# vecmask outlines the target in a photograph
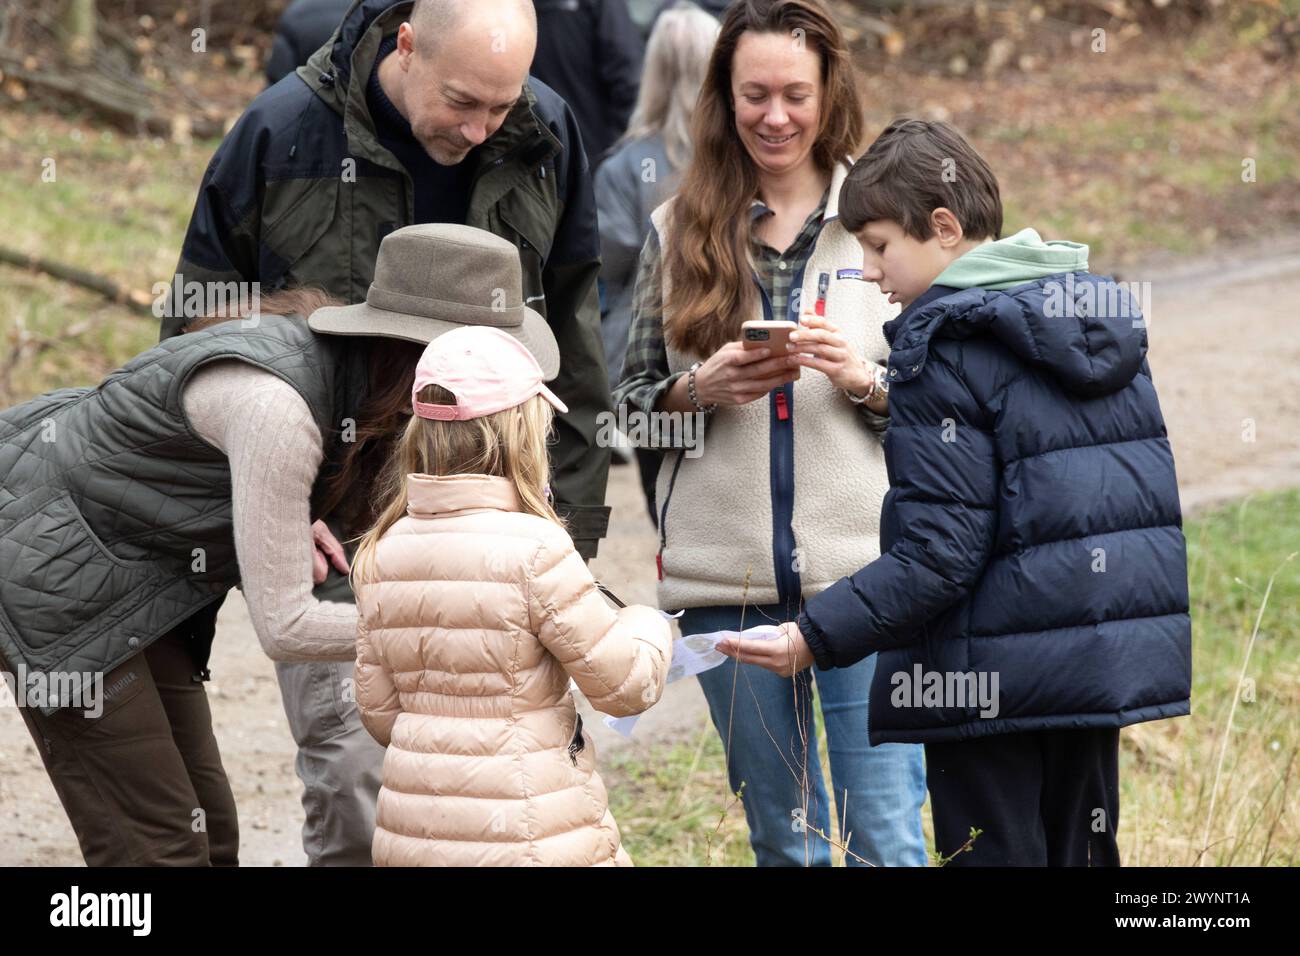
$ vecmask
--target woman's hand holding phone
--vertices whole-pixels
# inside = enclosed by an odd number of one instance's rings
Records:
[[[784,353],[773,356],[770,348],[745,348],[741,341],[727,343],[702,364],[696,373],[696,393],[701,405],[715,404],[736,406],[749,403],[765,396],[773,389],[795,380],[799,374],[798,362],[794,356]]]
[[[807,311],[802,315],[800,328],[790,334],[790,342],[787,348],[797,364],[822,372],[837,387],[858,396],[866,395],[874,390],[875,375],[864,359],[853,351],[839,333],[839,329],[811,311]],[[887,405],[881,397],[867,403],[870,408],[883,414]]]

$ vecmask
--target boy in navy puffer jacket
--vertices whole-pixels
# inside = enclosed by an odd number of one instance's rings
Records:
[[[882,509],[882,557],[808,601],[783,640],[722,645],[724,652],[787,675],[807,666],[842,667],[879,652],[870,701],[870,742],[924,742],[937,852],[957,865],[1117,865],[1119,727],[1190,713],[1191,647],[1185,547],[1173,459],[1148,365],[1145,323],[1132,298],[1111,279],[1088,273],[1086,245],[1043,241],[1029,228],[1003,241],[999,186],[986,164],[954,129],[943,124],[900,119],[891,125],[856,164],[840,192],[839,217],[865,247],[864,273],[905,310],[884,326],[892,351],[878,387],[888,389],[891,422],[884,442],[891,487]]]

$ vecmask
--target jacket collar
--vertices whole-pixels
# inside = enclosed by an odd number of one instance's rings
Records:
[[[919,375],[926,361],[930,339],[945,323],[954,312],[961,312],[982,303],[985,297],[984,291],[979,289],[960,290],[944,286],[932,285],[897,316],[884,324],[883,332],[891,347],[888,363],[891,385],[909,381]]]
[[[411,474],[407,476],[408,514],[417,517],[437,516],[475,510],[523,511],[513,483],[504,477],[474,474],[449,476],[435,476],[424,474]]]
[[[818,208],[820,221],[824,223],[838,218],[838,202],[840,191],[852,165],[852,159],[846,159],[836,164],[832,171],[831,181],[821,203]],[[751,201],[750,207],[751,219],[755,221],[773,212],[756,196]]]
[[[905,308],[899,315],[885,323],[884,332],[887,339],[892,343],[900,330],[908,326],[914,319],[929,303],[953,294],[961,290],[951,287],[936,285],[932,285],[916,299]]]
[[[853,164],[853,159],[849,157],[837,163],[832,171],[832,176],[824,219],[828,221],[838,218],[838,201],[843,184]]]

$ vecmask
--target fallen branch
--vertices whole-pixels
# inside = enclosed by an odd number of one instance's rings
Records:
[[[156,135],[171,135],[177,126],[177,118],[161,115],[152,110],[148,100],[140,95],[138,91],[119,83],[106,82],[102,74],[91,72],[70,72],[58,75],[31,69],[11,53],[0,52],[0,72],[33,87],[42,88],[78,102],[113,120],[123,127]],[[189,132],[200,138],[220,138],[224,133],[223,123],[210,117],[187,117]]]
[[[0,246],[0,262],[44,273],[53,277],[96,293],[116,303],[140,309],[148,309],[154,300],[151,295],[142,291],[129,289],[106,277],[63,263],[43,258]]]

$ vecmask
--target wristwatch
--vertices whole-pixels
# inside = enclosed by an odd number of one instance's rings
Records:
[[[856,395],[847,389],[843,390],[846,396],[855,404],[864,404],[874,399],[878,394],[887,399],[889,389],[888,380],[884,370],[881,366],[873,365],[873,379],[870,388],[866,394],[861,396]]]

